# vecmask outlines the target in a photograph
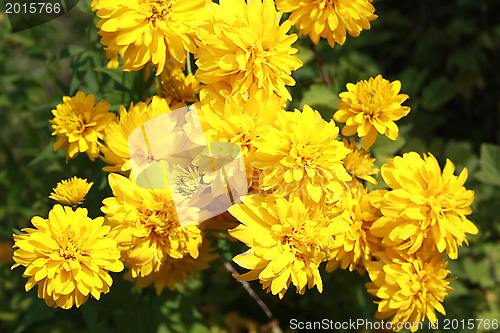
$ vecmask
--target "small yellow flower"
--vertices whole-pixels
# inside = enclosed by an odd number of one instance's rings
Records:
[[[194,224],[182,227],[178,219],[175,205],[168,190],[149,190],[140,187],[126,177],[115,174],[109,174],[109,181],[114,197],[110,197],[103,200],[104,205],[101,209],[106,215],[108,223],[112,226],[109,237],[115,238],[122,252],[122,257],[126,266],[131,270],[131,277],[135,278],[139,276],[143,277],[159,270],[166,257],[174,259],[180,259],[186,256],[190,256],[196,259],[199,254],[199,248],[202,242],[201,230]],[[187,208],[191,210],[190,214],[195,215],[200,211],[196,208]]]
[[[371,261],[374,253],[382,249],[381,240],[373,235],[370,231],[371,224],[381,216],[381,212],[370,203],[370,197],[373,192],[368,192],[360,187],[357,187],[345,192],[340,203],[341,207],[340,210],[335,207],[331,210],[335,216],[332,220],[332,224],[340,220],[348,223],[349,227],[345,232],[337,234],[334,238],[334,242],[326,269],[328,271],[332,271],[339,266],[343,269],[349,268],[350,272],[356,269],[361,272],[364,269],[365,263]],[[340,215],[336,215],[341,211]]]
[[[254,155],[257,149],[256,142],[267,125],[272,125],[275,121],[277,116],[277,112],[282,109],[281,99],[276,96],[273,98],[268,98],[262,90],[252,95],[245,101],[238,96],[232,96],[225,98],[215,93],[210,88],[204,92],[207,93],[201,107],[200,118],[204,129],[207,142],[229,142],[237,144],[240,148],[245,164],[249,186],[251,182],[254,170],[251,164]]]
[[[375,78],[370,78],[368,81],[364,80],[359,82],[355,85],[351,83],[346,84],[348,91],[340,93],[339,109],[333,116],[334,120],[342,123],[346,123],[342,131],[343,135],[350,136],[357,133],[359,137],[363,137],[363,144],[365,148],[369,148],[375,141],[378,133],[385,135],[392,140],[396,140],[399,131],[398,127],[394,122],[407,115],[410,111],[409,107],[400,105],[409,97],[404,94],[399,94],[401,87],[401,82],[397,80],[391,83],[380,75]]]
[[[446,314],[442,303],[449,290],[454,290],[449,286],[451,279],[445,279],[450,272],[445,269],[448,263],[439,254],[426,259],[419,255],[408,255],[400,257],[388,256],[383,263],[374,261],[366,263],[366,268],[372,282],[366,285],[369,293],[381,299],[378,303],[378,309],[375,316],[379,319],[390,319],[396,332],[398,323],[407,323],[411,331],[415,332],[426,318],[431,322],[436,322],[437,318],[435,312],[436,310],[444,315]]]
[[[56,187],[50,195],[49,198],[57,201],[62,204],[67,205],[75,205],[82,201],[89,191],[94,182],[88,183],[86,179],[82,179],[75,176],[75,177],[59,182]]]
[[[357,143],[354,140],[349,143],[347,139],[343,139],[344,145],[352,151],[345,157],[344,162],[345,167],[347,171],[352,177],[353,181],[352,180],[353,185],[357,185],[359,183],[358,179],[364,180],[369,182],[373,184],[378,184],[377,180],[371,176],[376,175],[380,170],[374,166],[375,158],[371,157],[370,153],[366,149],[357,147]]]
[[[123,55],[124,62],[123,69],[129,71],[139,70],[149,62],[158,67],[157,76],[163,71],[165,64],[169,58],[178,66],[183,67],[185,62],[187,52],[195,53],[196,47],[193,38],[195,25],[205,19],[206,15],[205,0],[184,1],[180,0],[126,0],[122,1],[106,0],[92,1],[92,9],[97,11],[96,15],[102,19],[96,25],[100,29],[101,41],[109,50],[118,52]]]
[[[112,69],[118,69],[119,67],[119,58],[120,56],[124,57],[117,51],[114,51],[107,49],[105,51],[105,58],[109,60],[106,66],[107,68]]]
[[[102,157],[103,161],[111,165],[103,168],[105,171],[120,172],[125,174],[130,172],[132,168],[130,160],[129,147],[128,139],[133,130],[142,125],[147,121],[162,114],[170,111],[167,101],[155,95],[150,102],[140,102],[136,104],[131,103],[128,112],[124,106],[121,106],[119,120],[110,124],[106,127],[105,131],[104,140],[105,144],[101,147]]]
[[[74,304],[78,307],[85,303],[89,296],[99,299],[101,293],[107,293],[112,283],[112,279],[107,271],[121,272],[124,266],[120,260],[120,255],[116,241],[106,236],[110,230],[110,226],[103,226],[104,218],[100,217],[93,219],[89,218],[87,210],[83,208],[77,208],[75,212],[69,207],[55,205],[49,213],[48,219],[36,216],[32,220],[33,228],[26,228],[21,230],[28,233],[20,235],[14,235],[15,247],[19,248],[14,252],[14,259],[15,263],[12,267],[22,266],[26,267],[23,276],[29,278],[26,287],[26,292],[38,284],[38,297],[43,298],[48,306],[70,309]]]
[[[218,5],[214,4],[208,21],[197,29],[197,43],[199,48],[196,54],[198,70],[196,72],[196,79],[208,85],[216,85],[220,91],[226,86],[230,87],[230,94],[240,94],[248,92],[252,86],[265,90],[268,96],[275,94],[291,101],[291,96],[287,90],[285,85],[294,85],[295,82],[290,73],[302,66],[302,62],[294,55],[298,50],[290,46],[298,39],[296,34],[287,35],[291,27],[290,22],[286,21],[280,25],[281,13],[277,13],[273,0],[254,0],[247,3],[243,0],[220,0]]]
[[[341,195],[346,181],[352,179],[344,167],[343,160],[351,151],[341,141],[337,140],[339,129],[333,121],[327,122],[321,118],[320,113],[305,105],[303,111],[288,112],[281,110],[277,113],[276,126],[266,126],[255,143],[257,150],[253,158],[252,165],[261,171],[259,187],[264,190],[272,190],[279,194],[288,194],[293,193],[306,200],[311,199],[316,203],[323,202],[332,195]]]
[[[50,120],[54,129],[53,136],[57,134],[57,139],[53,146],[55,152],[56,149],[68,150],[67,159],[74,158],[80,153],[86,153],[93,162],[99,156],[100,139],[103,139],[104,133],[104,129],[114,121],[115,115],[109,111],[110,103],[102,101],[95,105],[95,96],[90,94],[86,97],[84,93],[80,91],[73,97],[63,96],[64,103],[57,105],[56,109],[52,110],[55,119]]]
[[[467,189],[463,186],[467,178],[467,171],[465,167],[458,177],[454,175],[455,165],[448,159],[442,173],[436,158],[430,154],[422,159],[418,153],[412,152],[388,160],[389,164],[382,166],[382,176],[386,184],[393,190],[385,192],[379,203],[381,212],[383,216],[374,222],[370,230],[375,235],[382,238],[385,246],[394,248],[411,254],[422,248],[426,254],[437,251],[441,253],[446,251],[450,258],[455,260],[458,256],[457,245],[461,246],[464,241],[468,245],[465,233],[478,234],[478,228],[465,217],[472,212],[470,206],[474,199],[474,192]]]
[[[346,32],[352,36],[357,37],[363,29],[371,29],[369,21],[376,19],[378,17],[374,13],[375,9],[371,3],[373,0],[276,0],[276,4],[279,10],[286,12],[290,12],[289,20],[298,28],[301,34],[308,34],[315,45],[319,43],[319,37],[326,38],[332,48],[336,43],[343,45],[346,39]]]
[[[168,62],[163,72],[160,74],[161,86],[157,91],[158,95],[166,99],[171,109],[175,109],[182,106],[186,103],[194,103],[199,101],[195,95],[197,95],[201,89],[200,83],[195,78],[194,74],[189,74],[186,76],[180,67],[176,67],[172,62]]]
[[[326,261],[328,250],[332,245],[333,241],[332,235],[345,232],[348,226],[343,220],[333,224],[319,209],[308,207],[297,197],[291,197],[287,199],[281,197],[258,195],[254,195],[246,197],[241,204],[233,207],[228,211],[243,224],[229,231],[230,235],[251,247],[248,251],[232,258],[239,266],[252,270],[235,278],[248,281],[259,279],[265,289],[269,292],[282,298],[292,283],[300,294],[304,294],[306,289],[316,286],[320,293],[323,288],[321,276],[318,269],[321,262]]]

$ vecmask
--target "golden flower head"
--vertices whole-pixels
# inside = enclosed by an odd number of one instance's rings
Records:
[[[120,55],[123,59],[123,54],[119,54],[119,52],[118,51],[114,51],[107,49],[105,51],[105,56],[107,60],[108,58],[108,62],[106,66],[106,67],[110,69],[118,69],[120,64],[120,59],[119,61]]]
[[[340,93],[339,110],[332,116],[337,122],[346,123],[342,131],[343,135],[350,136],[357,133],[359,137],[363,137],[363,144],[365,148],[369,148],[375,141],[378,133],[385,135],[392,140],[396,140],[399,132],[398,126],[394,122],[407,115],[410,111],[409,107],[400,105],[409,97],[404,94],[399,94],[401,87],[401,82],[397,80],[391,83],[380,75],[375,78],[370,78],[368,81],[364,80],[359,82],[355,85],[351,83],[346,84],[348,91]]]
[[[327,122],[321,118],[320,114],[305,104],[303,111],[288,112],[280,110],[277,115],[276,126],[266,126],[255,143],[257,150],[254,155],[252,165],[261,171],[259,187],[264,190],[272,190],[280,194],[294,193],[305,199],[312,199],[316,204],[332,195],[338,195],[342,193],[345,182],[352,179],[344,167],[343,160],[351,151],[341,141],[337,140],[339,129],[333,121]]]
[[[366,269],[372,282],[366,284],[369,293],[379,298],[376,318],[381,319],[390,319],[393,326],[397,332],[397,323],[406,323],[414,333],[426,318],[431,322],[437,322],[435,311],[446,314],[442,303],[448,291],[454,290],[449,286],[451,279],[445,279],[450,272],[445,269],[448,263],[443,259],[442,255],[438,254],[426,259],[419,255],[388,256],[384,263],[375,261],[366,263]]]
[[[349,268],[350,272],[356,269],[360,272],[363,270],[365,263],[371,261],[374,253],[380,251],[382,247],[381,240],[373,235],[370,231],[371,224],[381,216],[379,210],[370,203],[370,197],[373,192],[368,192],[360,187],[356,187],[344,192],[342,199],[339,203],[340,207],[336,207],[331,203],[329,211],[335,215],[331,223],[335,223],[340,220],[345,222],[350,226],[345,232],[337,234],[334,238],[334,242],[330,255],[330,259],[326,268],[327,271],[332,271],[339,266],[343,269]]]
[[[125,265],[130,268],[132,278],[139,276],[143,277],[159,270],[166,257],[178,259],[188,256],[196,259],[199,254],[199,250],[202,240],[201,230],[194,224],[182,227],[177,217],[176,208],[168,190],[149,190],[140,187],[126,177],[115,174],[109,174],[109,183],[114,196],[103,200],[104,205],[101,209],[106,215],[107,221],[112,227],[109,236],[117,240]],[[196,215],[200,209],[190,207],[192,215]]]
[[[99,139],[103,139],[105,128],[114,121],[115,115],[109,111],[110,103],[102,101],[95,105],[95,96],[90,94],[86,97],[84,93],[80,91],[73,97],[63,96],[64,103],[57,106],[52,112],[54,119],[50,120],[54,129],[53,135],[57,135],[57,139],[53,146],[55,152],[56,149],[68,150],[67,159],[76,157],[80,153],[86,153],[92,161],[98,157],[100,144]]]
[[[110,226],[103,226],[104,218],[100,217],[92,219],[87,216],[88,212],[83,208],[77,208],[75,212],[69,207],[55,205],[49,213],[48,220],[37,216],[32,219],[33,228],[24,228],[26,234],[14,235],[15,247],[19,248],[14,252],[14,259],[15,263],[12,267],[22,266],[26,267],[23,276],[29,278],[26,287],[26,292],[38,284],[38,297],[43,298],[47,305],[67,309],[75,305],[79,308],[91,295],[98,300],[101,293],[107,293],[112,283],[112,279],[107,271],[121,272],[124,266],[120,260],[120,255],[116,241],[106,236],[110,230]]]
[[[280,25],[281,14],[276,11],[273,0],[254,0],[247,3],[243,0],[221,0],[218,5],[214,5],[210,14],[208,21],[197,29],[197,43],[199,48],[196,54],[198,70],[196,72],[197,79],[208,85],[215,84],[220,87],[226,85],[230,86],[231,93],[244,93],[250,90],[252,86],[265,90],[269,96],[275,93],[281,97],[291,100],[291,97],[285,86],[296,84],[290,73],[302,66],[302,62],[294,56],[297,50],[290,46],[298,39],[296,34],[286,35],[292,25],[287,21]]]
[[[242,223],[237,228],[228,231],[231,236],[241,241],[250,247],[248,251],[232,258],[238,265],[251,271],[235,277],[247,281],[259,279],[265,289],[269,292],[282,298],[291,283],[297,288],[297,293],[304,294],[306,288],[317,286],[320,293],[323,287],[320,273],[318,268],[321,262],[327,260],[327,253],[333,242],[332,235],[343,232],[348,228],[347,223],[340,221],[336,223],[330,223],[321,210],[306,206],[300,198],[293,196],[287,198],[261,195],[248,196],[241,204],[231,207],[229,212]]]
[[[111,166],[103,168],[106,171],[118,172],[125,173],[129,173],[132,168],[130,159],[128,139],[133,130],[142,125],[147,121],[162,114],[170,111],[167,101],[155,95],[150,102],[140,102],[136,104],[131,103],[128,112],[124,106],[121,106],[119,120],[110,124],[105,129],[104,141],[105,143],[101,150],[103,154],[102,159]]]
[[[371,157],[370,153],[366,149],[357,147],[357,143],[354,140],[349,143],[347,139],[343,139],[344,145],[352,151],[345,157],[344,162],[345,167],[347,171],[352,177],[353,181],[352,180],[353,185],[357,185],[359,183],[359,179],[364,180],[373,184],[378,184],[377,180],[371,176],[376,175],[380,170],[374,166],[375,158]]]
[[[406,251],[411,254],[423,247],[426,254],[437,251],[442,253],[445,249],[452,260],[458,257],[457,246],[464,242],[468,244],[465,233],[475,234],[479,231],[474,224],[465,217],[472,212],[470,206],[474,199],[474,192],[467,189],[463,186],[467,178],[467,171],[465,167],[458,177],[454,175],[455,165],[448,159],[442,173],[436,158],[430,154],[422,159],[418,153],[412,152],[389,159],[389,163],[382,167],[382,176],[388,187],[392,189],[383,195],[383,199],[379,202],[382,215],[371,227],[371,232],[375,235],[383,238],[384,245]]]
[[[239,145],[245,164],[249,184],[251,183],[253,172],[251,162],[257,149],[256,145],[256,141],[267,125],[272,125],[276,121],[277,113],[281,108],[282,104],[280,99],[275,94],[274,98],[268,98],[262,90],[261,90],[250,96],[247,100],[243,100],[240,96],[232,96],[225,98],[208,88],[205,92],[204,100],[201,105],[200,116],[205,133],[206,138],[208,142],[230,142]]]
[[[375,9],[371,3],[373,0],[276,0],[276,4],[279,10],[286,12],[290,12],[289,20],[298,28],[301,34],[308,34],[315,45],[319,43],[319,37],[326,38],[331,47],[334,47],[335,43],[344,44],[346,37],[346,32],[352,36],[357,37],[363,29],[370,29],[370,21],[378,18],[374,13]]]
[[[135,279],[137,288],[145,288],[152,284],[154,285],[157,295],[160,295],[165,287],[168,287],[171,291],[175,290],[177,284],[185,285],[189,280],[189,279],[195,272],[207,269],[210,267],[210,262],[218,257],[214,254],[210,252],[214,249],[209,246],[207,242],[203,242],[199,250],[199,256],[195,259],[189,255],[183,257],[179,259],[174,259],[170,257],[165,257],[159,268],[150,274],[145,276],[137,276]],[[132,275],[130,270],[125,278],[131,279]]]
[[[59,182],[56,187],[50,195],[49,198],[57,201],[62,204],[67,205],[75,205],[82,201],[89,191],[94,182],[88,183],[86,179],[82,179],[75,176],[75,177]]]
[[[123,56],[124,62],[123,69],[129,71],[139,70],[149,62],[158,67],[157,76],[163,71],[165,63],[170,58],[177,66],[184,67],[187,52],[195,53],[196,47],[193,38],[194,28],[196,24],[204,20],[207,14],[205,6],[206,0],[183,1],[179,0],[126,0],[117,2],[113,0],[99,0],[92,3],[93,10],[97,10],[97,16],[101,18],[97,25],[100,29],[101,41],[110,50],[120,52]]]
[[[201,89],[200,83],[196,79],[194,75],[192,74],[185,75],[181,68],[176,66],[172,62],[168,62],[163,72],[160,74],[161,86],[157,91],[158,95],[166,99],[171,109],[175,109],[182,106],[186,103],[194,103],[199,101],[195,95],[197,95]]]

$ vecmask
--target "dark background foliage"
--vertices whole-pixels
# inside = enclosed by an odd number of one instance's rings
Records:
[[[92,217],[98,216],[101,199],[110,195],[101,161],[90,162],[85,155],[65,163],[65,152],[52,152],[51,110],[66,96],[73,96],[78,89],[110,102],[115,112],[121,104],[142,100],[154,94],[154,87],[143,80],[146,69],[137,74],[108,69],[88,0],[82,0],[68,14],[50,22],[22,32],[12,33],[5,13],[0,18],[0,242],[8,247],[0,247],[0,332],[229,332],[288,331],[291,318],[306,321],[327,319],[339,322],[364,318],[372,321],[376,306],[365,290],[366,277],[344,271],[322,272],[325,288],[323,293],[308,289],[303,297],[290,288],[283,300],[263,292],[257,281],[249,284],[272,312],[272,319],[266,316],[257,303],[225,268],[234,255],[245,250],[243,245],[221,238],[217,242],[219,257],[209,270],[196,275],[190,283],[174,292],[167,290],[158,298],[152,289],[138,290],[116,273],[111,291],[99,301],[90,300],[79,309],[64,310],[48,308],[36,295],[36,290],[25,293],[21,267],[10,271],[9,248],[12,244],[12,233],[29,225],[32,215],[45,216],[53,203],[47,197],[57,182],[74,174],[96,182],[85,204]],[[500,56],[500,2],[494,0],[420,1],[379,0],[374,2],[379,18],[372,22],[372,29],[332,49],[325,41],[314,47],[305,35],[296,44],[305,66],[294,73],[297,84],[290,88],[293,98],[289,110],[307,104],[318,109],[327,120],[337,109],[339,93],[346,90],[346,84],[381,74],[388,79],[402,81],[402,92],[411,96],[406,103],[413,111],[399,122],[401,132],[397,141],[379,138],[372,150],[379,166],[389,157],[411,151],[435,154],[443,167],[447,157],[455,163],[458,173],[466,166],[470,175],[465,187],[475,190],[474,212],[469,218],[479,226],[480,234],[469,237],[471,246],[460,248],[459,259],[449,263],[454,289],[444,301],[447,316],[438,315],[439,320],[500,319],[500,146]],[[457,330],[467,332],[485,332],[489,329]]]

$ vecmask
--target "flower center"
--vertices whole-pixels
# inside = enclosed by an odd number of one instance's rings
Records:
[[[154,24],[158,20],[163,20],[163,22],[168,15],[172,6],[171,2],[169,1],[157,0],[159,1],[151,1],[150,4],[151,11],[151,15],[148,20]]]
[[[61,115],[60,120],[61,118],[60,125],[61,127],[67,130],[68,133],[75,132],[83,132],[85,128],[85,125],[81,114],[78,114],[78,115],[74,112],[68,112],[63,115]]]
[[[186,169],[181,169],[180,173],[177,178],[175,182],[176,186],[176,193],[180,194],[187,197],[191,197],[195,194],[199,195],[202,190],[206,188],[210,187],[210,184],[205,184],[202,179],[202,175],[200,175],[199,170],[194,168],[190,168]]]
[[[173,203],[165,198],[157,197],[155,201],[156,205],[153,207],[147,208],[143,210],[139,220],[140,225],[149,231],[149,235],[153,234],[161,238],[166,237],[170,234],[172,229],[180,226]]]
[[[60,246],[59,253],[60,256],[67,260],[70,259],[77,259],[81,254],[81,239],[77,239],[74,231],[70,229],[66,231],[58,238]]]

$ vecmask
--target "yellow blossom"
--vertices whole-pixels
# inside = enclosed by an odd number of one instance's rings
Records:
[[[206,0],[183,1],[179,0],[126,0],[122,1],[106,0],[99,0],[92,3],[93,10],[97,10],[97,16],[101,18],[97,25],[100,29],[101,41],[109,50],[118,52],[123,55],[124,62],[123,69],[128,71],[139,70],[149,62],[158,67],[157,76],[163,71],[165,63],[169,58],[178,66],[183,67],[185,62],[187,52],[195,53],[196,47],[193,38],[194,28],[198,23],[204,20],[207,14],[205,6]]]
[[[62,204],[67,205],[75,205],[82,201],[89,191],[94,182],[88,183],[86,179],[82,179],[75,176],[75,177],[59,182],[56,187],[50,195],[49,198],[57,201]]]
[[[132,167],[130,160],[128,139],[133,130],[142,125],[147,121],[162,114],[170,111],[167,101],[155,95],[150,102],[140,102],[136,104],[131,103],[128,112],[124,106],[121,106],[119,120],[106,127],[104,139],[105,144],[101,149],[103,154],[102,159],[107,163],[111,165],[103,169],[109,171],[125,173],[129,173]]]
[[[121,56],[123,57],[118,51],[114,51],[107,49],[105,51],[105,58],[109,60],[106,66],[107,68],[112,69],[118,69],[119,67],[119,57]]]
[[[197,95],[201,89],[200,83],[196,80],[194,75],[192,74],[185,75],[181,68],[176,66],[172,63],[168,62],[164,70],[160,75],[161,84],[161,88],[157,89],[157,94],[167,100],[170,108],[175,109],[186,103],[194,103],[199,101],[195,95]]]
[[[467,189],[463,186],[467,178],[467,171],[465,167],[458,177],[454,175],[455,167],[452,162],[448,159],[442,173],[436,158],[430,154],[422,159],[418,153],[411,152],[388,160],[389,164],[382,166],[382,177],[391,191],[386,191],[379,203],[382,217],[375,221],[370,230],[375,235],[383,238],[384,246],[393,247],[411,254],[423,247],[427,256],[435,251],[442,252],[446,250],[451,259],[456,259],[458,255],[457,246],[461,246],[462,242],[468,244],[465,233],[475,234],[479,231],[474,224],[465,217],[471,213],[470,206],[474,199],[474,192]]]
[[[303,65],[294,55],[298,51],[290,46],[298,39],[296,34],[286,35],[292,25],[287,21],[280,25],[281,14],[276,11],[273,0],[254,0],[247,3],[243,0],[221,0],[218,5],[213,6],[208,21],[197,29],[197,43],[199,47],[198,51],[195,55],[198,68],[196,72],[196,78],[207,85],[216,85],[220,91],[226,86],[230,87],[231,94],[241,94],[250,90],[252,86],[266,91],[268,96],[275,94],[291,101],[291,97],[285,85],[294,85],[295,82],[290,73]]]
[[[426,318],[431,322],[437,322],[436,310],[444,315],[446,314],[442,303],[448,291],[454,290],[449,286],[451,279],[445,279],[450,272],[445,269],[448,264],[441,255],[435,255],[427,259],[419,255],[404,255],[399,257],[387,256],[384,263],[375,261],[366,263],[366,269],[372,282],[366,285],[369,293],[381,299],[377,301],[378,307],[376,318],[385,320],[389,319],[397,332],[397,323],[406,323],[412,332],[415,332]]]
[[[330,255],[330,259],[326,268],[327,271],[332,271],[339,266],[343,269],[349,268],[350,271],[357,269],[361,272],[364,267],[365,263],[371,261],[373,254],[382,248],[380,239],[376,237],[370,232],[370,228],[374,221],[381,216],[380,211],[373,206],[370,202],[370,197],[373,192],[368,192],[360,187],[356,187],[344,192],[342,199],[339,204],[342,207],[331,207],[334,209],[329,209],[335,216],[330,223],[335,223],[340,220],[348,223],[349,227],[346,231],[335,236]]]
[[[364,180],[369,182],[373,184],[378,184],[377,180],[371,176],[378,173],[379,169],[374,166],[375,158],[371,157],[370,153],[366,149],[357,147],[357,143],[354,140],[349,143],[347,139],[343,139],[344,145],[352,151],[345,157],[344,162],[345,167],[347,171],[352,177],[354,185],[358,184],[358,179]]]
[[[410,111],[409,107],[400,105],[409,97],[404,94],[399,94],[401,87],[401,82],[397,80],[391,83],[380,75],[375,78],[370,78],[368,81],[364,80],[359,82],[355,85],[351,83],[346,84],[348,91],[340,93],[339,110],[332,116],[337,122],[346,123],[342,131],[343,135],[350,136],[357,133],[359,137],[363,137],[363,144],[365,148],[369,148],[375,141],[378,133],[385,135],[392,140],[396,140],[399,132],[398,126],[394,122],[407,115]]]
[[[272,190],[279,194],[288,194],[293,193],[306,200],[311,199],[316,203],[321,202],[332,195],[341,195],[345,182],[352,179],[345,168],[342,160],[349,154],[350,150],[341,141],[337,140],[339,129],[333,121],[327,122],[321,118],[320,114],[306,104],[303,111],[288,112],[280,110],[277,114],[276,126],[266,126],[255,143],[257,150],[254,155],[252,165],[261,171],[259,187],[264,190]]]
[[[334,47],[335,43],[344,44],[346,37],[346,32],[352,36],[357,37],[363,29],[370,29],[370,21],[378,18],[374,13],[375,9],[371,3],[371,0],[276,0],[276,4],[279,10],[286,12],[290,12],[289,20],[298,28],[301,34],[308,34],[315,45],[319,43],[319,37],[326,38],[331,47]]]
[[[242,224],[228,232],[231,236],[241,241],[250,247],[249,251],[235,256],[232,260],[242,267],[251,271],[234,277],[247,281],[259,279],[265,289],[269,292],[282,298],[291,283],[297,288],[297,293],[304,294],[306,288],[312,288],[316,286],[320,293],[323,289],[322,279],[318,269],[321,262],[327,260],[327,253],[333,242],[332,235],[343,232],[348,228],[347,223],[340,221],[334,224],[318,209],[306,206],[298,197],[292,196],[288,199],[274,196],[254,195],[247,197],[241,204],[232,207],[229,212],[239,220]]]
[[[90,94],[86,97],[83,92],[79,91],[74,97],[63,96],[64,103],[57,106],[52,112],[54,119],[50,120],[54,129],[53,135],[57,135],[57,139],[53,146],[55,152],[56,149],[68,150],[67,159],[76,157],[80,153],[87,153],[88,157],[93,161],[98,157],[100,144],[99,140],[103,138],[105,128],[114,121],[115,115],[109,111],[110,104],[101,100],[96,106],[94,95]]]
[[[106,215],[108,223],[112,226],[109,236],[115,239],[120,247],[125,265],[129,268],[132,278],[139,276],[143,277],[159,270],[163,261],[168,257],[175,259],[180,259],[187,256],[197,259],[202,239],[201,230],[194,224],[182,227],[178,219],[175,205],[168,190],[149,190],[140,187],[126,177],[111,173],[109,177],[109,183],[114,196],[103,200],[104,205],[101,209]],[[190,215],[195,215],[199,212],[199,208],[190,208]]]
[[[15,245],[18,249],[14,252],[14,259],[15,263],[12,268],[19,266],[27,267],[22,275],[29,278],[26,287],[26,292],[38,284],[38,297],[43,298],[48,306],[70,309],[74,304],[79,308],[91,295],[98,300],[101,293],[107,293],[112,283],[112,279],[107,271],[119,272],[123,270],[123,265],[121,261],[116,241],[106,236],[110,230],[110,226],[103,226],[104,218],[100,217],[92,219],[87,216],[88,212],[83,208],[77,208],[75,212],[69,207],[55,205],[49,213],[48,220],[37,216],[32,219],[33,228],[22,229],[26,234],[14,235]]]
[[[200,118],[205,131],[205,136],[208,142],[229,142],[237,144],[240,148],[245,164],[249,186],[251,183],[254,171],[251,165],[254,155],[257,149],[256,145],[256,141],[267,125],[272,125],[276,120],[277,113],[281,108],[281,100],[276,96],[273,98],[268,98],[263,91],[259,91],[244,101],[237,96],[233,96],[225,98],[217,94],[212,94],[211,89],[201,106]]]

